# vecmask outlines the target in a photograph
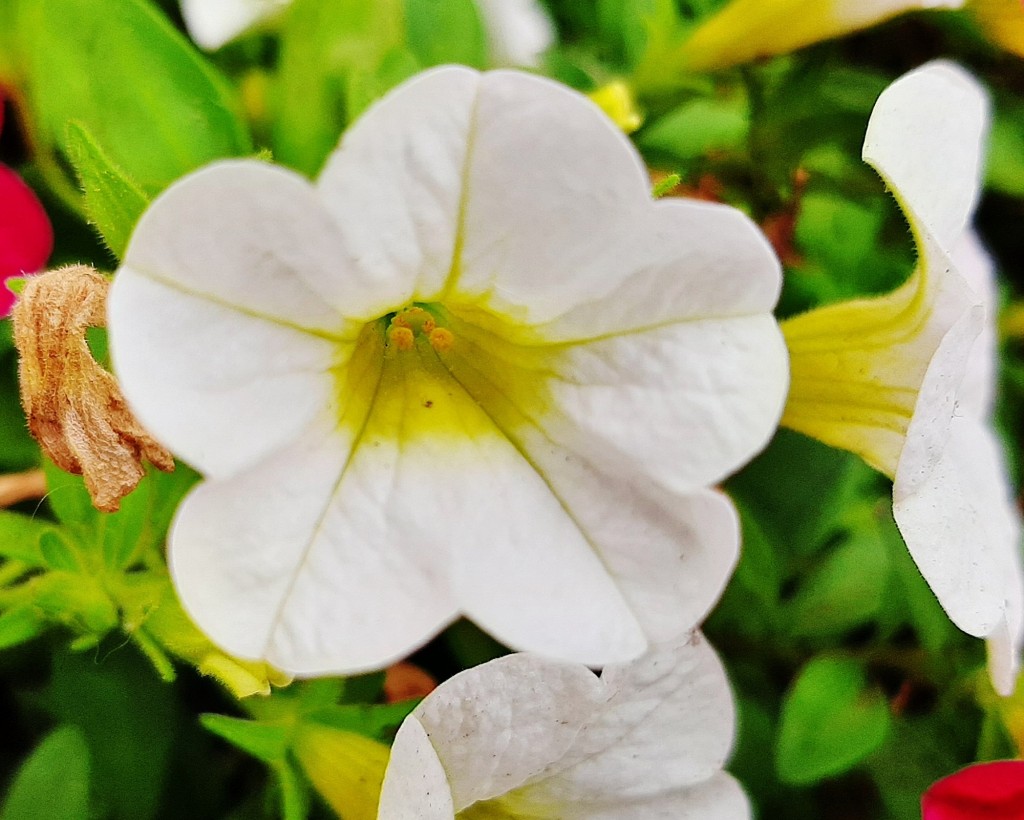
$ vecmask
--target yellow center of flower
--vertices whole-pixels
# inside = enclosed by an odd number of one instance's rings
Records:
[[[414,303],[365,325],[357,340],[346,349],[344,361],[337,370],[340,423],[363,441],[405,439],[425,435],[464,439],[501,433],[518,447],[522,428],[535,425],[550,405],[550,381],[566,346],[543,343],[509,320],[473,307],[452,307],[435,303]]]

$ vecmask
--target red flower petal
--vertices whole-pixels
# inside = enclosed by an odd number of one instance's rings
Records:
[[[1021,820],[1024,816],[1024,760],[987,763],[971,766],[939,781],[926,792],[922,800],[923,820]]]
[[[38,272],[46,263],[53,248],[53,232],[48,218],[40,202],[32,191],[12,169],[0,164],[0,283],[11,277]],[[6,316],[14,302],[14,296],[0,284],[0,317]]]

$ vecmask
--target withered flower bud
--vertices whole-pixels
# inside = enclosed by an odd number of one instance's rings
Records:
[[[108,513],[118,510],[120,499],[133,490],[144,475],[143,457],[165,472],[174,470],[173,456],[146,433],[127,407],[116,380],[93,359],[85,334],[90,327],[104,327],[108,280],[88,266],[74,265],[29,278],[12,314],[15,340],[20,356],[19,371],[21,398],[31,432],[47,455],[63,470],[82,475],[95,507]]]

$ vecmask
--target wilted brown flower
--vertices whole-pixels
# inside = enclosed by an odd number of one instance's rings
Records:
[[[82,475],[95,507],[111,513],[143,477],[142,459],[147,459],[164,472],[174,470],[173,456],[148,435],[128,409],[116,380],[93,359],[85,334],[90,327],[104,327],[108,280],[88,266],[74,265],[29,278],[12,314],[16,344],[20,355],[19,371],[21,398],[31,432],[47,455],[63,470]]]

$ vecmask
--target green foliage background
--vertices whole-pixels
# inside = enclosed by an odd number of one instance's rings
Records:
[[[0,780],[5,786],[0,819],[331,817],[303,775],[291,747],[297,728],[310,722],[386,741],[412,704],[381,706],[381,676],[301,684],[243,701],[192,667],[201,663],[158,626],[154,612],[177,618],[161,549],[175,503],[196,477],[184,467],[172,476],[150,476],[115,516],[93,512],[78,480],[47,467],[48,498],[0,513],[0,704],[7,728],[0,738]],[[732,766],[763,818],[912,818],[927,785],[970,761],[1018,755],[1024,736],[1024,693],[1000,702],[986,682],[983,645],[953,628],[915,568],[891,519],[889,483],[854,457],[782,430],[766,451],[725,486],[742,512],[743,561],[705,629],[728,666],[739,704],[739,732]],[[15,167],[39,191],[56,226],[55,265],[78,260],[112,271],[145,204],[172,181],[214,158],[260,155],[314,176],[348,124],[379,95],[424,67],[453,61],[486,68],[490,59],[483,23],[472,0],[297,0],[278,28],[249,35],[207,57],[183,36],[176,5],[134,0],[0,0],[0,85],[9,107],[0,160]],[[548,0],[560,36],[542,71],[586,92],[621,77],[631,84],[646,121],[632,137],[653,169],[679,173],[684,190],[710,192],[775,228],[787,271],[780,318],[826,302],[891,290],[910,274],[914,252],[906,224],[875,173],[859,160],[865,125],[877,95],[894,77],[936,56],[954,57],[975,72],[992,90],[995,111],[986,192],[977,220],[1001,269],[1007,316],[1019,315],[1024,236],[1024,61],[990,45],[965,13],[910,15],[857,35],[718,74],[685,74],[665,56],[720,0]],[[18,406],[11,330],[0,321],[0,471],[22,470],[42,464]],[[1015,475],[1019,464],[1024,374],[1019,320],[1005,322],[1000,417]],[[505,651],[466,623],[459,623],[415,658],[439,678]]]

